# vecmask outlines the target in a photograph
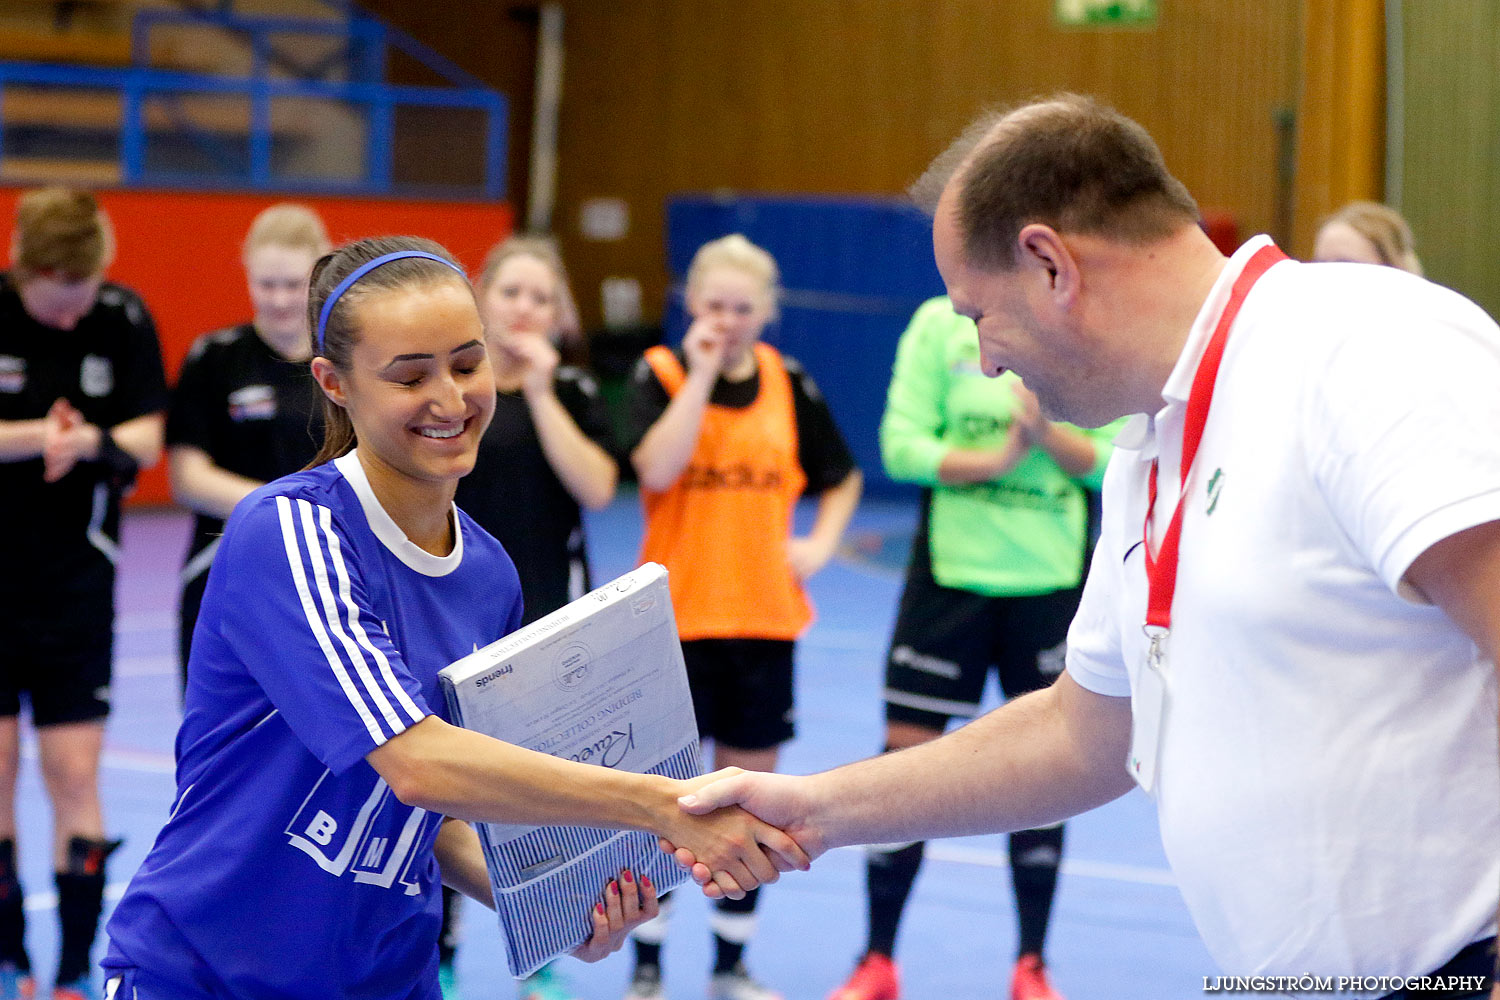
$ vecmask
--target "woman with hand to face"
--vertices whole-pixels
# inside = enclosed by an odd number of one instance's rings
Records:
[[[502,544],[516,565],[523,597],[522,624],[537,620],[591,589],[581,509],[601,509],[613,496],[618,475],[609,416],[594,380],[585,371],[561,362],[560,347],[579,338],[577,315],[560,257],[551,241],[540,237],[511,237],[491,249],[477,283],[476,292],[497,387],[494,417],[481,440],[475,470],[460,482],[456,499],[460,507]],[[520,1000],[566,1000],[572,995],[562,977],[549,964],[519,986]],[[444,929],[441,946],[445,985],[452,977],[456,939],[456,894],[445,891]]]
[[[579,337],[577,315],[559,256],[550,241],[535,237],[513,237],[496,246],[489,254],[476,289],[497,388],[495,416],[481,442],[476,470],[459,484],[458,504],[506,547],[520,574],[524,599],[523,621],[532,622],[588,591],[590,583],[580,510],[603,508],[613,497],[618,475],[609,416],[594,380],[579,368],[562,363],[559,348]]]
[[[633,372],[631,387],[632,460],[639,477],[647,525],[640,559],[666,565],[702,739],[713,740],[716,765],[774,771],[780,745],[792,737],[793,643],[813,618],[802,582],[829,561],[858,502],[862,484],[859,472],[816,386],[799,364],[759,340],[776,311],[777,267],[770,254],[735,234],[700,247],[687,276],[687,308],[693,320],[679,351],[653,347]],[[716,937],[716,962],[711,991],[716,1000],[769,1000],[777,995],[748,976],[740,956],[754,929],[754,893],[742,901],[720,901],[710,921]],[[664,921],[654,921],[636,934],[637,966],[629,1000],[662,997],[660,963]],[[806,536],[793,535],[792,516],[804,492],[819,497],[815,522]]]
[[[452,503],[458,481],[472,469],[496,395],[478,311],[467,279],[441,246],[408,237],[355,242],[320,260],[313,270],[309,312],[315,377],[325,398],[325,444],[310,468],[260,487],[235,506],[210,573],[191,653],[184,721],[177,740],[178,791],[171,815],[109,921],[110,949],[104,964],[118,996],[438,999],[439,881],[491,903],[489,884],[477,836],[463,820],[643,829],[693,842],[733,895],[807,861],[790,839],[738,812],[687,827],[677,820],[676,794],[703,784],[576,764],[448,725],[436,675],[443,666],[515,629],[522,617],[516,572],[500,545]],[[657,911],[653,887],[622,871],[593,910],[593,935],[579,956],[593,960],[617,948],[627,929]]]

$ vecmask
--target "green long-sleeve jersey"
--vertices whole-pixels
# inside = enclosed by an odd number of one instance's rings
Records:
[[[1097,489],[1112,450],[1111,442],[1123,421],[1094,430],[1079,430],[1095,443],[1095,463],[1086,475],[1074,479],[1041,449],[1033,447],[1011,472],[995,480],[971,485],[948,485],[938,482],[939,465],[950,448],[985,449],[1002,447],[1015,410],[1014,389],[1020,380],[1010,372],[994,380],[983,375],[974,322],[955,313],[947,297],[926,301],[916,312],[899,342],[880,433],[882,459],[891,478],[930,487],[929,543],[933,576],[942,585],[994,596],[1031,595],[1077,586],[1082,577],[1087,530],[1087,488]]]

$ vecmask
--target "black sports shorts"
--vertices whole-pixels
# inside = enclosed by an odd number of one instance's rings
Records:
[[[789,640],[757,639],[701,639],[685,641],[682,645],[701,740],[712,739],[725,746],[749,750],[767,749],[779,746],[794,736],[793,707],[793,642]]]
[[[18,716],[23,694],[30,702],[33,725],[41,726],[97,720],[109,715],[113,635],[113,608],[103,607],[74,607],[68,616],[16,622],[0,651],[0,717]]]
[[[1082,592],[1077,588],[1024,596],[993,597],[939,585],[923,565],[914,565],[908,574],[887,659],[884,697],[887,722],[903,722],[941,731],[952,717],[971,718],[976,715],[990,666],[996,667],[1001,690],[1010,698],[1049,685],[1063,669],[1066,636]]]

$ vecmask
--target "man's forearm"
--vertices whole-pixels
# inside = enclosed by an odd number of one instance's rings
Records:
[[[827,846],[903,841],[1025,829],[1058,821],[1112,800],[1133,786],[1124,768],[1130,733],[1130,701],[1089,693],[1065,675],[1050,688],[1018,698],[938,740],[808,778],[815,807],[811,822],[826,833]]]
[[[1465,529],[1436,542],[1413,560],[1405,575],[1405,581],[1427,600],[1436,605],[1469,637],[1500,680],[1500,521],[1491,521]],[[1500,781],[1500,746],[1497,746],[1497,766],[1491,780]],[[1491,1000],[1500,1000],[1500,976],[1491,992]]]
[[[0,421],[0,462],[10,462],[23,461],[39,457],[44,447],[46,432],[46,421],[42,419],[34,420],[12,420]]]

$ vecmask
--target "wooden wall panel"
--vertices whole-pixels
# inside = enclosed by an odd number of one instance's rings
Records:
[[[1493,315],[1500,316],[1500,271],[1495,262],[1500,237],[1500,90],[1496,69],[1500,51],[1500,3],[1495,0],[1406,0],[1403,6],[1405,113],[1402,146],[1402,209],[1412,225],[1427,276],[1475,299]]]
[[[674,192],[722,189],[756,192],[898,194],[980,109],[1062,89],[1093,93],[1143,122],[1163,146],[1169,165],[1206,207],[1232,210],[1245,233],[1270,229],[1278,218],[1276,113],[1296,101],[1300,0],[1162,0],[1159,25],[1148,30],[1069,30],[1054,25],[1049,0],[884,0],[739,0],[734,4],[679,0],[565,0],[567,61],[562,112],[557,228],[569,258],[586,323],[598,321],[598,282],[607,275],[635,276],[644,286],[648,316],[661,309],[667,280],[663,265],[662,204]],[[578,207],[586,198],[623,198],[631,208],[632,232],[618,243],[586,242],[577,232]]]
[[[1094,93],[1142,121],[1162,145],[1169,165],[1205,206],[1234,212],[1245,234],[1285,225],[1291,192],[1278,190],[1276,113],[1296,106],[1302,10],[1345,0],[1160,0],[1160,23],[1149,29],[1077,30],[1054,25],[1051,0],[565,0],[565,60],[556,226],[570,262],[585,322],[598,322],[599,281],[609,275],[635,276],[644,286],[648,317],[660,311],[667,283],[663,262],[662,204],[673,192],[724,190],[782,193],[898,194],[979,110],[1063,89]],[[512,3],[468,5],[460,18],[450,6],[369,0],[364,3],[513,97],[512,201],[523,209],[534,30]],[[591,197],[621,197],[631,210],[632,231],[615,243],[586,242],[578,233],[578,208]]]
[[[507,173],[510,183],[507,198],[519,220],[525,217],[533,106],[537,21],[534,11],[524,5],[501,2],[482,2],[459,5],[440,3],[413,3],[408,0],[359,0],[359,7],[426,43],[452,62],[508,96],[509,106]],[[422,130],[409,120],[402,122],[398,135],[398,176],[443,183],[446,179],[471,184],[471,176],[451,176],[452,166],[442,166],[444,147],[453,140],[443,132],[443,122]],[[395,48],[389,54],[387,76],[391,82],[418,85],[443,85],[444,80]],[[476,134],[458,139],[474,147],[481,141]],[[424,155],[434,162],[424,171],[418,165]],[[453,157],[464,165],[474,164],[474,157]],[[412,109],[402,109],[408,119],[421,117]]]
[[[1386,51],[1385,0],[1307,0],[1304,15],[1300,135],[1296,179],[1296,231],[1287,251],[1306,255],[1311,253],[1321,219],[1354,199],[1380,201],[1385,199]]]

